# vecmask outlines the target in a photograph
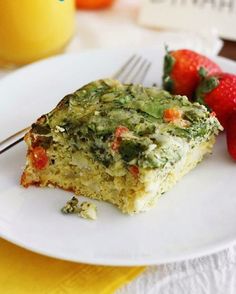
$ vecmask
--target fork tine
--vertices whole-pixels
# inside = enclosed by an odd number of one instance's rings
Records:
[[[125,68],[127,69],[124,73],[123,77],[120,77],[120,81],[123,82],[127,83],[131,82],[131,75],[135,70],[137,66],[138,66],[142,59],[142,57],[141,56],[137,56],[137,58],[135,58],[133,63],[131,64],[130,68]]]
[[[132,77],[131,79],[130,77],[131,81],[135,81],[135,80],[140,73],[141,70],[142,72],[142,69],[145,65],[146,64],[146,60],[145,59],[141,61],[140,62],[138,66],[137,65],[136,71],[135,69]]]
[[[148,63],[149,63],[145,58],[139,65],[134,72],[133,76],[130,79],[132,83],[141,83],[144,79],[146,75],[145,73],[147,72],[148,68]]]
[[[143,82],[146,77],[147,74],[151,66],[151,62],[148,62],[147,60],[146,64],[143,69],[143,72],[141,72],[140,77],[138,81],[139,83]]]
[[[125,70],[132,62],[136,57],[136,54],[135,54],[131,56],[119,70],[112,76],[114,79],[118,79],[122,74]]]
[[[113,78],[117,79],[121,82],[126,83],[141,83],[145,78],[150,68],[151,64],[148,60],[143,58],[142,56],[136,55],[132,55],[126,62],[117,72],[117,73],[113,75]]]

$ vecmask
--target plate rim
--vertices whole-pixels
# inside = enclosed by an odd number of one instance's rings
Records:
[[[94,258],[84,258],[86,259],[80,258],[69,258],[62,255],[54,254],[50,253],[45,250],[38,249],[28,245],[23,242],[5,235],[0,230],[0,237],[9,242],[21,248],[40,255],[69,262],[82,263],[90,265],[107,266],[118,266],[122,267],[139,266],[148,266],[159,265],[184,261],[192,260],[192,259],[204,257],[209,255],[216,254],[222,251],[231,246],[236,245],[236,238],[230,238],[230,240],[222,241],[217,245],[208,245],[207,249],[203,249],[197,250],[187,254],[179,254],[179,258],[152,258],[152,261],[145,262],[142,258],[134,258],[136,259],[124,258],[121,259],[117,258],[108,258],[110,259],[93,257]]]
[[[55,254],[51,253],[46,250],[39,249],[34,246],[28,245],[18,239],[4,233],[0,224],[0,237],[26,250],[52,258],[74,262],[89,264],[94,265],[117,266],[140,266],[155,265],[159,264],[177,262],[202,257],[207,255],[216,253],[236,244],[236,236],[225,239],[212,244],[207,245],[194,250],[190,253],[181,253],[177,258],[172,257],[168,258],[155,258],[153,256],[151,261],[149,257],[145,263],[145,258],[140,257],[130,258],[124,257],[120,258],[112,257],[107,258],[88,257],[84,259],[82,258],[70,258],[66,257],[62,254]],[[99,48],[97,49],[93,49],[85,50],[79,53],[71,53],[61,54],[54,56],[32,63],[21,68],[17,69],[13,72],[8,74],[4,77],[0,79],[0,85],[5,82],[5,80],[11,79],[32,67],[37,67],[37,66],[52,60],[57,60],[80,56],[83,54],[91,54],[95,52],[102,52],[107,51],[112,52],[129,51],[133,51],[136,49],[122,48],[124,49],[114,48],[104,48]],[[236,62],[230,59],[224,57],[218,56],[211,56],[212,59],[217,61],[217,60],[225,62],[232,65],[236,67]],[[161,48],[156,46],[154,47],[150,47],[136,48],[139,50],[149,50],[155,48]]]

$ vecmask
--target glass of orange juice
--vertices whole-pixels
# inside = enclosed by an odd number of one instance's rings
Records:
[[[0,65],[21,65],[61,52],[72,37],[74,30],[74,17],[75,7],[74,0],[0,0]]]

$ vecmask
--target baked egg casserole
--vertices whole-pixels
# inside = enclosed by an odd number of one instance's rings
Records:
[[[173,187],[178,180],[196,166],[206,154],[211,153],[215,137],[222,128],[216,117],[203,106],[197,103],[192,103],[184,96],[172,95],[165,91],[154,87],[144,87],[140,85],[122,84],[116,80],[106,79],[92,82],[73,93],[65,96],[51,112],[40,117],[32,126],[25,138],[28,148],[26,165],[20,182],[25,188],[31,185],[42,186],[56,186],[66,190],[73,191],[75,194],[109,202],[115,205],[124,213],[132,214],[147,210],[154,206],[160,196]]]

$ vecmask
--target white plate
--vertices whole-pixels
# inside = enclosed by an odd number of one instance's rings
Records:
[[[236,186],[234,181],[236,177],[236,167],[227,154],[224,135],[220,135],[214,150],[213,155],[204,160],[198,167],[187,175],[168,193],[160,200],[155,208],[148,212],[131,217],[120,213],[115,207],[106,203],[98,203],[98,221],[90,221],[82,219],[74,215],[65,216],[60,213],[60,209],[72,195],[68,192],[57,189],[31,187],[27,189],[23,188],[19,185],[19,180],[25,160],[26,146],[22,143],[0,156],[0,235],[4,238],[33,251],[58,258],[80,262],[109,265],[133,265],[154,264],[174,261],[191,258],[211,253],[224,248],[236,240]],[[19,70],[0,81],[0,140],[31,123],[40,115],[51,110],[64,95],[75,90],[84,84],[94,79],[110,76],[133,52],[132,50],[114,51],[97,50],[83,53],[79,55],[64,55],[48,59],[28,66]],[[154,63],[145,83],[148,85],[154,82],[160,82],[162,69],[163,50],[153,49],[138,50]],[[225,59],[215,58],[225,71],[236,72],[236,64]]]

